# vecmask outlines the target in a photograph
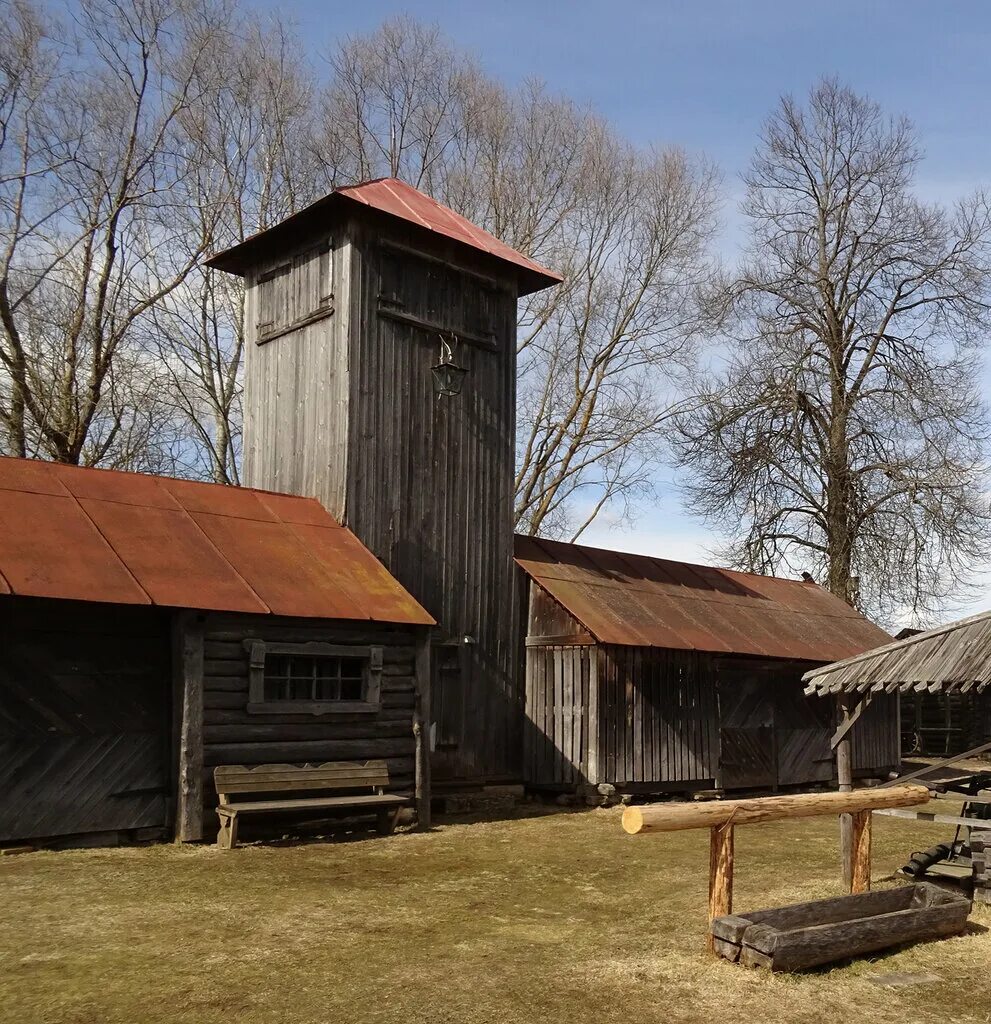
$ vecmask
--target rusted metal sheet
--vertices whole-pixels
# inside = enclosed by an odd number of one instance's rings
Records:
[[[513,249],[486,231],[432,198],[396,178],[386,178],[339,189],[340,194],[356,201],[407,220],[537,274],[559,281],[561,277]]]
[[[806,673],[806,694],[823,696],[842,693],[873,692],[923,692],[940,693],[982,691],[991,685],[991,612],[985,612],[929,631],[919,633],[856,656],[852,656]]]
[[[80,499],[81,508],[96,526],[155,605],[222,611],[237,611],[265,614],[269,609],[212,543],[189,515],[177,505],[175,509],[147,506],[137,506],[107,501]]]
[[[814,583],[781,579],[527,537],[516,537],[516,561],[537,584],[564,607],[599,643],[819,661],[849,657],[890,641],[890,636],[855,610]]]
[[[150,599],[72,495],[0,490],[0,569],[15,595],[134,604],[150,604]]]
[[[339,188],[271,228],[253,235],[241,243],[210,258],[207,265],[235,274],[243,274],[270,245],[283,245],[297,234],[335,212],[346,212],[349,204],[356,203],[400,219],[472,248],[513,266],[521,273],[519,294],[523,295],[560,282],[562,277],[512,248],[449,208],[397,178],[384,178]]]
[[[318,618],[358,619],[403,624],[433,624],[432,619],[364,546],[312,499],[188,481],[0,457],[0,594]]]

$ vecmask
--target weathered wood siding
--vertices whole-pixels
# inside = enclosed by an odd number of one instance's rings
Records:
[[[0,598],[0,827],[0,841],[45,838],[100,832],[166,827],[169,822],[172,780],[170,752],[171,718],[168,614],[159,609],[110,606],[72,602],[9,597]]]
[[[715,682],[711,659],[699,653],[631,647],[605,646],[599,647],[599,758],[601,779],[620,785],[634,783],[682,783],[692,787],[709,785],[715,776],[717,756]]]
[[[438,777],[479,778],[518,777],[521,769],[522,682],[518,677],[518,637],[512,556],[516,338],[516,285],[513,276],[493,277],[492,262],[466,253],[448,239],[428,239],[390,218],[371,213],[310,236],[251,272],[247,277],[244,424],[244,483],[316,497],[354,532],[437,620],[433,691],[434,766]],[[430,369],[440,356],[440,331],[461,338],[454,358],[469,371],[459,398],[437,398]],[[288,329],[258,345],[262,286],[271,305],[273,290],[283,289]],[[319,243],[329,241],[333,296],[328,311],[311,265],[322,258]],[[315,320],[295,324],[315,307]]]
[[[526,654],[526,717],[524,741],[526,780],[535,785],[570,785],[606,783],[623,786],[686,784],[686,788],[712,785],[718,748],[715,719],[715,683],[709,659],[690,652],[598,645],[564,609],[536,586],[531,586]]]
[[[855,776],[863,777],[897,768],[901,763],[899,698],[897,694],[877,694],[855,725],[851,733],[853,768]],[[812,697],[808,700],[829,700],[830,698]]]
[[[430,254],[416,252],[417,238],[394,224],[365,222],[351,225],[352,252],[350,300],[350,416],[345,518],[348,525],[437,620],[432,703],[437,745],[434,761],[436,776],[470,779],[520,776],[522,694],[516,675],[516,630],[512,552],[512,493],[514,461],[516,296],[509,282],[488,276],[481,267],[468,265],[440,240]],[[455,360],[468,370],[461,396],[441,399],[434,393],[431,369],[440,355],[440,332],[453,332],[461,340]]]
[[[833,702],[804,696],[801,676],[809,664],[745,657],[719,657],[705,653],[597,644],[573,617],[536,585],[530,584],[527,625],[524,760],[526,781],[538,785],[575,785],[600,782],[643,789],[699,788],[716,785],[729,789],[768,789],[830,782],[836,772],[829,741],[836,724]],[[854,770],[861,778],[896,767],[899,762],[897,702],[881,696],[864,715],[854,731]]]
[[[253,269],[245,281],[244,421],[242,478],[245,485],[319,498],[338,519],[343,512],[348,432],[348,353],[346,341],[346,316],[341,313],[342,296],[347,292],[348,247],[339,244],[340,238],[311,237],[301,240],[294,248]],[[278,297],[268,299],[286,310],[282,332],[259,344],[260,288],[269,287]],[[332,290],[328,295],[318,272],[328,273]],[[281,268],[289,268],[275,279],[265,282],[266,276]],[[328,252],[321,251],[325,243],[331,246]]]
[[[415,743],[413,733],[415,696],[413,635],[386,626],[220,614],[207,616],[204,633],[204,764],[207,777],[203,788],[207,805],[213,807],[216,801],[211,769],[220,764],[253,765],[267,763],[303,764],[339,760],[385,759],[394,790],[413,791]],[[318,641],[345,644],[374,644],[383,646],[382,707],[377,713],[285,714],[248,713],[248,655],[243,643],[246,639],[283,643]],[[207,818],[207,831],[213,825]]]
[[[526,717],[524,736],[524,768],[526,781],[536,784],[557,784],[574,785],[599,781],[594,748],[594,674],[596,662],[596,647],[548,645],[527,648]]]

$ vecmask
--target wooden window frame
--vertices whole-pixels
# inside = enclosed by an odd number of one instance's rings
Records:
[[[375,645],[352,646],[320,642],[284,643],[248,639],[243,642],[249,658],[248,680],[249,688],[247,711],[253,714],[310,714],[314,716],[362,713],[377,713],[381,708],[381,679],[383,667],[383,647]],[[265,659],[268,654],[311,657],[356,658],[364,661],[363,699],[359,701],[347,700],[332,700],[310,701],[287,700],[271,701],[265,699]]]
[[[255,326],[255,344],[261,346],[334,314],[333,274],[334,260],[333,239],[303,250],[258,275],[255,283],[259,317],[261,313],[261,286],[281,276],[290,276],[298,271],[308,260],[315,258],[319,261],[318,272],[320,283],[317,305],[291,321],[283,324],[257,319]]]

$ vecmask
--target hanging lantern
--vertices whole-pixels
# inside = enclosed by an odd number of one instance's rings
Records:
[[[441,336],[441,351],[438,363],[431,368],[433,379],[434,391],[438,396],[453,397],[460,394],[467,369],[456,364],[450,344]]]

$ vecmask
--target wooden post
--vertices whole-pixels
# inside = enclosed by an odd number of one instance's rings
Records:
[[[852,756],[852,747],[849,729],[836,746],[836,763],[838,788],[841,793],[852,791],[853,785]],[[841,867],[844,886],[848,888],[852,887],[852,868],[853,846],[852,818],[849,813],[840,814],[840,835]],[[850,695],[840,694],[838,701],[841,717],[841,726],[848,724],[852,714],[852,703]]]
[[[204,626],[201,617],[191,612],[178,612],[173,619],[173,676],[180,706],[177,798],[175,836],[177,843],[203,840],[203,732]]]
[[[852,860],[850,866],[851,884],[850,889],[851,893],[860,893],[869,891],[871,886],[871,837],[872,813],[869,809],[852,814],[851,851]]]
[[[431,633],[429,627],[418,631],[415,654],[416,710],[413,727],[415,740],[415,797],[417,812],[417,825],[420,830],[429,830],[431,826],[431,759],[430,740],[431,718],[430,693],[431,687],[430,646]]]
[[[710,848],[709,905],[708,918],[710,926],[713,919],[732,913],[733,870],[734,864],[734,827],[731,823],[710,828]],[[707,937],[707,944],[710,952],[714,952],[714,939],[710,927]]]

